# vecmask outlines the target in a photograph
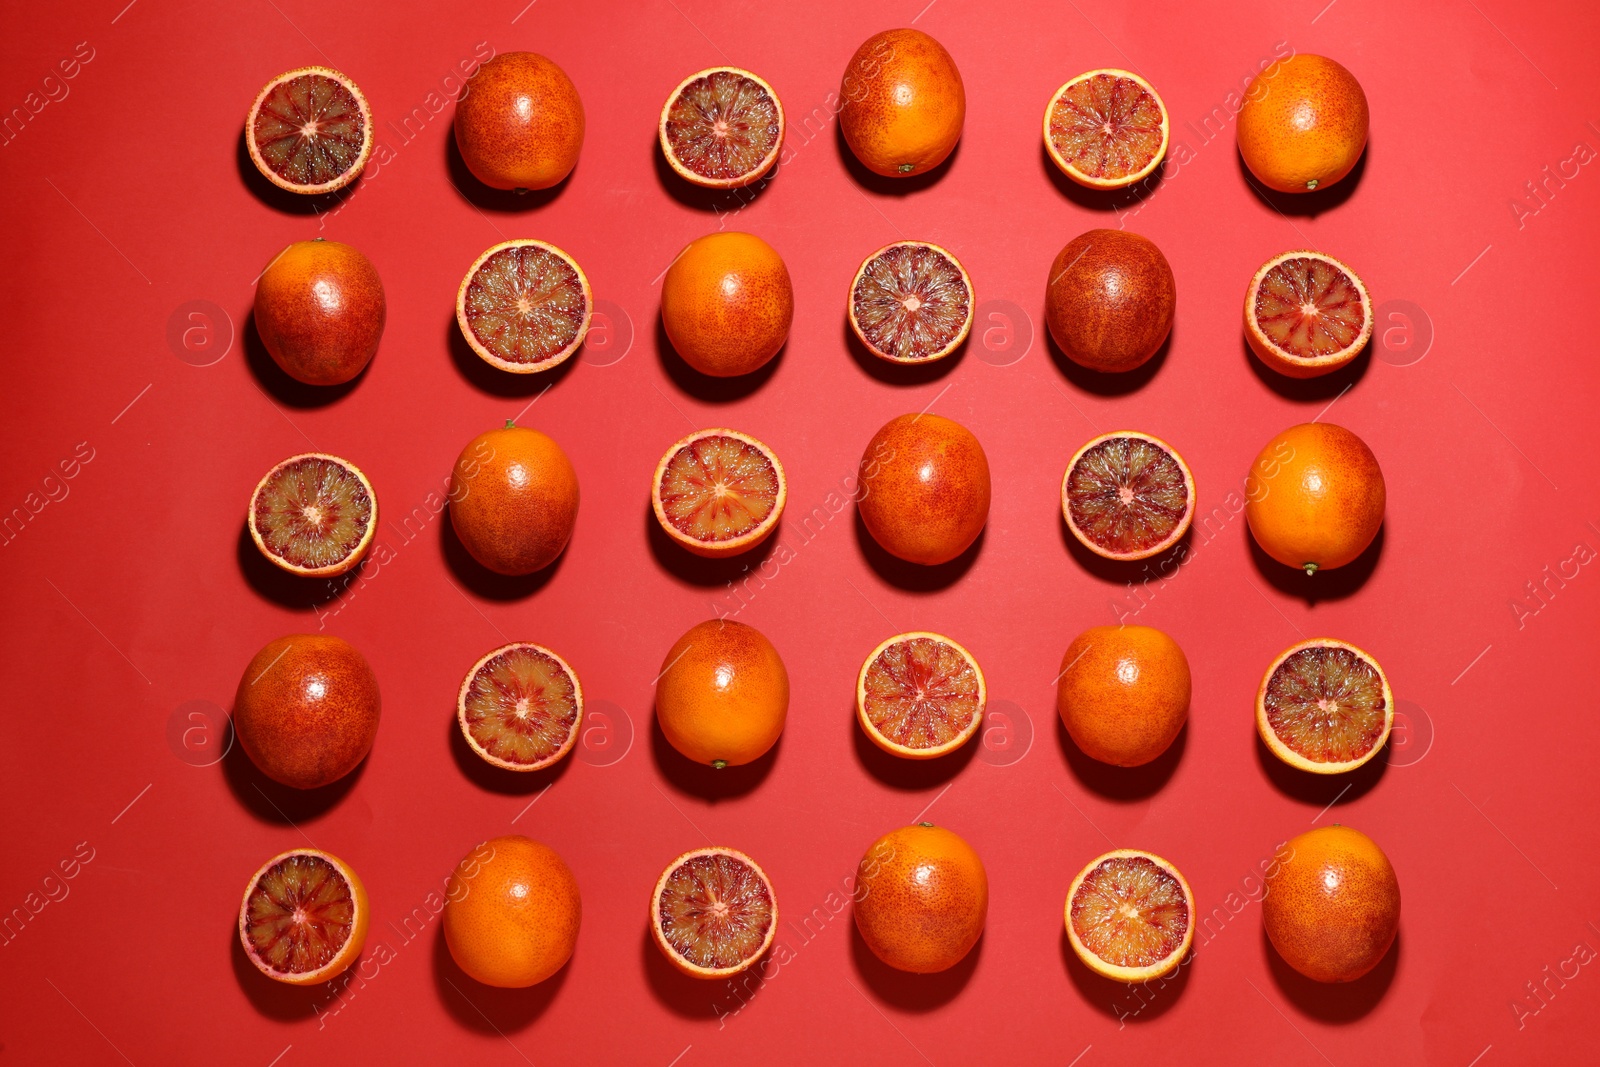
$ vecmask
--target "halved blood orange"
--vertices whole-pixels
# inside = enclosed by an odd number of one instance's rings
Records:
[[[981,668],[967,649],[948,637],[930,632],[909,632],[887,638],[867,657],[857,678],[857,717],[869,738],[882,749],[900,757],[926,760],[957,750],[978,732],[986,704],[986,682]]]
[[[729,65],[700,71],[683,80],[666,99],[659,121],[659,138],[663,153],[674,171],[693,184],[711,188],[736,188],[748,185],[763,177],[775,164],[781,150],[785,129],[784,111],[775,92],[768,83],[750,71]]]
[[[1293,645],[1274,660],[1262,680],[1256,702],[1256,722],[1261,739],[1276,756],[1293,767],[1315,773],[1334,774],[1356,769],[1372,759],[1389,738],[1394,718],[1394,698],[1387,678],[1375,658],[1356,646],[1330,638],[1316,638]]]
[[[1107,978],[1128,983],[1144,982],[1165,976],[1179,966],[1192,945],[1195,920],[1194,897],[1185,879],[1171,863],[1152,853],[1121,848],[1094,858],[1076,877],[1069,888],[1065,908],[1065,926],[1074,952],[1088,968]]]
[[[468,744],[476,754],[494,766],[513,771],[536,771],[553,765],[570,752],[579,736],[583,709],[583,691],[575,672],[559,655],[540,645],[518,641],[493,650],[478,660],[468,672],[458,694],[458,723]]]
[[[1191,524],[1197,503],[1193,475],[1177,451],[1159,438],[1135,431],[1117,431],[1096,437],[1079,449],[1070,462],[1062,482],[1062,508],[1069,529],[1081,544],[1104,558],[1127,561],[1145,559],[1165,551],[1184,536]]]
[[[339,457],[320,453],[305,453],[288,458],[266,472],[252,493],[247,516],[248,531],[259,550],[274,564],[287,571],[304,576],[333,577],[351,570],[366,554],[377,528],[377,502],[373,487],[359,467]]]
[[[715,428],[695,432],[673,444],[658,463],[652,485],[652,506],[659,524],[674,541],[697,555],[714,558],[745,552],[766,540],[776,528],[786,504],[787,489],[783,468],[774,452],[761,441],[732,429]]]
[[[345,971],[362,951],[369,923],[369,906],[365,888],[348,864],[327,852],[306,848],[284,852],[267,861],[251,878],[244,892],[238,923],[241,942],[248,958],[264,975],[287,984],[308,985],[326,981]]]
[[[1077,76],[1059,88],[1046,106],[1043,123],[1044,144],[1053,162],[1074,181],[1091,188],[1112,189],[1128,186],[1148,176],[1161,162],[1168,147],[1170,124],[1167,108],[1153,87],[1141,76],[1121,69],[1097,69]]]
[[[572,355],[584,339],[591,320],[594,299],[587,278],[574,259],[558,247],[532,238],[506,241],[489,248],[473,263],[458,289],[457,320],[465,339],[480,358],[501,370],[521,374],[541,372],[556,367]]]
[[[270,80],[252,103],[245,126],[247,148],[253,163],[268,180],[287,191],[305,194],[329,193],[348,185],[359,176],[370,155],[373,142],[372,117],[367,101],[353,81],[338,71],[326,67],[310,66],[285,72]]]
[[[682,972],[697,978],[715,979],[735,976],[755,964],[771,945],[778,925],[778,906],[772,884],[763,870],[747,854],[731,848],[709,847],[687,852],[671,862],[660,877],[651,896],[649,919],[654,940],[667,959]]]
[[[848,304],[849,324],[856,335],[874,356],[896,363],[927,363],[951,354],[968,336],[974,316],[975,294],[970,279],[958,260],[944,248],[929,242],[903,241],[880,248],[861,264],[852,283]]]
[[[1267,261],[1253,276],[1244,301],[1245,333],[1251,348],[1264,363],[1287,376],[1304,379],[1327,374],[1351,362],[1368,342],[1374,327],[1370,294],[1353,270],[1333,257],[1313,251],[1299,250],[1280,254]]]

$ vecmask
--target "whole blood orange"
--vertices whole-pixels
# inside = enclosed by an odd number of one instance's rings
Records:
[[[1094,858],[1081,870],[1069,887],[1065,908],[1065,925],[1073,951],[1085,965],[1104,977],[1128,983],[1148,982],[1169,974],[1179,966],[1192,945],[1196,915],[1193,895],[1183,875],[1169,862],[1150,852],[1121,848]]]
[[[654,942],[675,968],[692,977],[708,979],[729,978],[751,968],[771,946],[777,928],[778,908],[774,889],[764,870],[747,854],[731,848],[711,847],[692,850],[673,860],[661,874],[650,899],[649,920]]]
[[[553,848],[520,835],[508,835],[486,841],[466,854],[447,879],[442,924],[448,948],[457,965],[469,976],[486,985],[509,988],[529,987],[550,978],[565,965],[574,951],[583,913],[578,885],[570,869]]]
[[[661,303],[662,325],[674,348],[691,367],[704,374],[721,377],[749,374],[769,362],[787,340],[794,313],[793,289],[789,273],[780,255],[761,238],[741,232],[718,232],[691,241],[668,268],[663,280]]]
[[[955,832],[924,822],[887,833],[869,848],[858,866],[855,894],[855,920],[864,942],[879,959],[894,968],[915,973],[933,973],[946,970],[963,960],[982,935],[986,921],[989,892],[985,867],[975,850]]]
[[[246,149],[261,174],[278,187],[300,194],[319,194],[337,191],[354,181],[361,173],[371,153],[373,141],[372,117],[365,97],[350,78],[331,68],[313,66],[287,71],[268,82],[253,101],[245,123]]]
[[[1319,570],[1343,566],[1355,560],[1372,543],[1383,521],[1386,498],[1384,476],[1370,448],[1353,432],[1333,424],[1309,423],[1290,428],[1268,442],[1255,461],[1246,479],[1246,520],[1258,544],[1273,559],[1311,574]]]
[[[349,865],[332,854],[308,847],[285,852],[271,858],[253,875],[245,890],[238,920],[239,935],[247,956],[262,973],[275,980],[296,986],[328,981],[345,971],[360,955],[371,919],[366,889]]]
[[[476,179],[495,189],[541,190],[557,185],[574,169],[586,131],[584,111],[577,89],[561,67],[544,56],[529,52],[506,52],[489,59],[467,82],[456,108],[454,135],[463,160]]]
[[[381,702],[377,681],[366,659],[351,644],[331,635],[300,634],[281,637],[262,648],[245,669],[236,694],[233,715],[234,732],[247,755],[269,778],[291,787],[309,789],[328,785],[352,771],[370,751],[379,725]]]
[[[1353,981],[1367,974],[1383,959],[1397,935],[1400,910],[1400,891],[1394,868],[1379,846],[1363,833],[1336,823],[1304,833],[1287,842],[1288,855],[1265,878],[1266,894],[1262,901],[1263,922],[1268,936],[1280,956],[1299,973],[1319,982]]]
[[[1133,370],[1148,361],[1168,338],[1174,320],[1176,296],[1175,281],[1170,265],[1158,247],[1148,239],[1128,231],[1099,229],[1083,233],[1064,247],[1051,265],[1046,294],[1047,325],[1056,343],[1071,360],[1092,370],[1115,373]]]
[[[1332,59],[1310,54],[1296,54],[1270,64],[1250,86],[1236,122],[1239,152],[1252,173],[1271,190],[1295,193],[1327,188],[1345,177],[1356,164],[1367,142],[1369,122],[1368,102],[1359,83],[1347,69]]]
[[[881,32],[865,41],[851,58],[841,83],[840,128],[849,147],[862,164],[879,175],[903,177],[924,173],[939,165],[950,155],[961,135],[966,106],[963,82],[952,57],[937,40],[920,31],[907,28]]]
[[[1188,662],[1180,647],[1170,636],[1150,626],[1094,626],[1076,637],[1064,655],[1058,685],[1058,712],[1072,739],[1089,757],[1125,768],[1149,763],[1165,752],[1187,721],[1191,694],[1191,677]]]
[[[859,512],[864,525],[878,543],[893,556],[918,564],[935,565],[953,560],[973,544],[986,524],[991,494],[990,472],[985,454],[975,435],[957,422],[941,416],[924,413],[902,415],[885,424],[870,441],[859,464]]]
[[[270,263],[257,282],[253,315],[262,343],[278,366],[294,379],[310,385],[335,385],[350,381],[366,367],[376,352],[386,322],[386,299],[381,279],[368,257],[349,245],[318,238],[289,245]]]
[[[514,576],[530,574],[550,565],[563,551],[572,535],[580,502],[577,476],[565,452],[552,438],[532,428],[518,427],[508,421],[506,427],[481,434],[463,449],[452,472],[449,494],[451,523],[463,545],[480,564],[497,573]]]
[[[714,619],[693,626],[669,649],[656,685],[656,714],[664,736],[675,749],[693,761],[719,768],[753,762],[771,749],[784,729],[789,701],[789,680],[783,661],[769,640],[756,628],[732,620]]]

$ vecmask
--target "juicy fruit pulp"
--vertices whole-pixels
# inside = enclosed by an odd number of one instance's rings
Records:
[[[366,659],[346,641],[329,635],[288,635],[267,644],[246,667],[236,694],[232,723],[241,746],[260,770],[281,784],[305,790],[325,786],[349,774],[370,752],[379,725],[381,704],[377,681]]]
[[[1185,654],[1170,636],[1150,626],[1123,625],[1092,627],[1078,636],[1064,653],[1058,687],[1058,713],[1073,740],[1084,753],[1102,762],[1125,767],[1145,765],[1166,751],[1186,723],[1191,697],[1191,674]]]
[[[458,697],[458,720],[468,744],[481,758],[503,769],[532,772],[555,764],[570,751],[578,738],[583,706],[582,690],[575,673],[563,659],[544,647],[526,643],[512,643],[485,655],[467,675]]]
[[[769,362],[786,342],[794,314],[793,286],[784,261],[768,243],[753,235],[737,232],[717,232],[692,241],[669,266],[664,277],[661,301],[662,324],[675,350],[696,371],[719,378],[752,373]]]
[[[716,557],[745,551],[762,543],[776,527],[787,496],[783,471],[775,455],[761,442],[731,430],[704,430],[672,445],[657,467],[651,502],[659,523],[674,540],[696,554]]]
[[[377,521],[377,504],[371,485],[359,469],[338,457],[313,453],[292,457],[276,465],[257,485],[249,505],[248,524],[252,539],[267,558],[283,569],[301,575],[329,577],[347,572],[361,561],[373,538]]]
[[[1367,974],[1385,957],[1399,929],[1400,891],[1396,874],[1386,855],[1369,837],[1351,828],[1335,824],[1306,832],[1286,842],[1286,857],[1265,877],[1266,893],[1261,904],[1265,929],[1276,951],[1294,970],[1319,982],[1353,981]]]
[[[247,956],[268,977],[291,984],[309,984],[329,980],[348,968],[362,950],[368,925],[367,904],[364,888],[348,867],[332,855],[309,849],[285,853],[274,858],[255,875],[245,892],[239,923],[240,936]]]
[[[1176,870],[1158,856],[1132,850],[1118,850],[1096,858],[1077,876],[1067,898],[1065,920],[1070,942],[1081,961],[1105,977],[1127,982],[1149,981],[1169,973],[1180,965],[1193,940],[1194,904],[1190,889]]]
[[[964,959],[982,935],[986,921],[989,892],[986,872],[979,856],[963,838],[949,830],[925,822],[885,834],[869,848],[858,866],[854,914],[863,941],[880,960],[892,967],[915,973],[933,973],[949,969]]]
[[[572,258],[555,246],[529,239],[504,242],[489,249],[471,266],[458,291],[457,320],[471,348],[490,365],[514,373],[533,373],[559,366],[579,347],[588,329],[592,312],[592,294],[586,277]]]
[[[1168,261],[1152,241],[1128,231],[1097,229],[1084,233],[1067,244],[1052,263],[1045,300],[1048,328],[1057,345],[1075,363],[1100,372],[1119,373],[1139,368],[1155,354],[1170,334],[1175,312],[1175,281]]]
[[[553,848],[518,834],[488,840],[467,853],[446,880],[442,926],[450,954],[462,971],[483,984],[505,988],[526,988],[550,978],[565,965],[574,951],[583,913],[579,888],[570,868]]]
[[[974,292],[965,271],[952,255],[938,246],[923,242],[901,242],[879,250],[861,264],[852,287],[849,304],[849,321],[858,338],[874,355],[892,362],[919,363],[940,359],[954,351],[968,335],[974,314]]]
[[[1246,478],[1246,517],[1253,536],[1263,551],[1279,562],[1311,573],[1348,564],[1361,555],[1374,540],[1383,522],[1386,499],[1385,479],[1373,453],[1355,433],[1330,423],[1308,423],[1285,430],[1263,448]]]
[[[783,731],[789,703],[789,678],[782,660],[768,639],[755,628],[732,620],[716,619],[692,626],[666,654],[656,688],[656,712],[664,736],[677,751],[695,762],[719,768],[749,763],[768,753]]]
[[[734,67],[709,68],[689,77],[674,90],[664,106],[659,125],[659,137],[664,154],[675,171],[691,183],[713,188],[736,188],[750,184],[766,174],[778,159],[784,132],[783,109],[770,85],[750,72]]]
[[[366,256],[351,246],[318,238],[289,245],[267,266],[257,283],[252,316],[265,349],[283,371],[296,380],[309,385],[339,385],[354,379],[368,365],[377,349],[386,321],[386,296],[377,271]]]
[[[658,947],[679,970],[698,978],[725,978],[750,968],[770,946],[776,931],[778,912],[774,891],[764,872],[747,856],[733,849],[709,848],[689,852],[670,863],[657,885],[651,901],[651,930]]]
[[[1109,69],[1088,72],[1062,86],[1045,109],[1044,139],[1051,158],[1061,170],[1078,183],[1093,188],[1113,189],[1130,185],[1149,175],[1159,164],[1167,148],[1170,124],[1164,104],[1149,83],[1131,72]]]
[[[547,57],[529,52],[505,52],[485,62],[468,81],[455,109],[454,134],[458,149],[469,170],[481,183],[499,190],[542,190],[559,184],[575,167],[585,134],[585,113],[577,90],[562,68]]]
[[[1274,753],[1291,765],[1318,773],[1337,773],[1357,768],[1372,759],[1388,738],[1393,722],[1393,697],[1379,664],[1356,647],[1324,638],[1300,643],[1281,655],[1265,676],[1257,700],[1257,723],[1262,739]]]
[[[875,744],[893,754],[913,758],[929,758],[955,751],[978,731],[986,701],[985,679],[968,651],[942,635],[917,632],[898,635],[883,642],[865,661],[858,679],[857,718]]]
[[[919,565],[938,565],[957,558],[975,542],[986,524],[991,494],[990,472],[985,454],[976,437],[958,422],[933,414],[906,414],[889,421],[869,442],[858,469],[861,492],[857,506],[862,522],[879,545],[896,557]]]
[[[961,135],[966,106],[964,88],[959,71],[949,53],[933,37],[914,29],[897,29],[878,33],[863,43],[848,64],[841,83],[840,129],[851,151],[869,170],[883,176],[904,177],[925,173],[942,163],[952,152]]]
[[[526,575],[547,567],[557,559],[573,535],[580,497],[576,473],[562,448],[547,435],[529,428],[510,425],[478,435],[461,453],[451,474],[449,511],[453,528],[470,555],[487,569],[508,576]]]
[[[1291,377],[1308,378],[1332,372],[1353,360],[1369,340],[1373,329],[1371,302],[1365,286],[1351,270],[1335,258],[1312,252],[1294,252],[1275,257],[1260,269],[1247,290],[1244,310],[1246,335],[1252,349],[1268,366]]]
[[[359,175],[370,154],[373,138],[370,113],[365,99],[348,77],[327,67],[307,67],[281,74],[266,85],[253,103],[246,125],[247,150],[259,171],[273,183],[289,191],[307,194],[332,192],[347,185]]]
[[[1330,59],[1312,54],[1296,54],[1273,63],[1250,85],[1236,122],[1239,152],[1252,173],[1266,186],[1276,191],[1296,193],[1325,189],[1344,178],[1355,166],[1367,142],[1369,120],[1368,103],[1358,81],[1345,67]]]
[[[1083,447],[1068,466],[1062,489],[1064,515],[1073,534],[1085,547],[1104,557],[1121,560],[1138,560],[1157,555],[1176,543],[1190,528],[1195,508],[1195,491],[1192,476],[1179,455],[1164,442],[1145,434],[1118,432],[1100,436]]]

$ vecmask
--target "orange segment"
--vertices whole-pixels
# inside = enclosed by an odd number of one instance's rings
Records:
[[[652,488],[652,505],[658,521],[672,539],[697,555],[716,557],[744,552],[762,543],[776,528],[786,502],[786,485],[782,465],[769,447],[752,437],[726,428],[698,431],[672,445],[658,464]]]
[[[857,337],[875,356],[896,363],[925,363],[950,355],[967,337],[973,320],[975,299],[972,285],[964,269],[951,253],[935,244],[908,240],[887,246],[870,255],[859,267],[851,288],[848,310],[849,322]]]
[[[1100,436],[1083,445],[1070,462],[1062,483],[1062,510],[1072,535],[1097,555],[1116,560],[1140,560],[1159,554],[1177,542],[1190,528],[1196,505],[1194,480],[1186,464],[1172,447],[1157,437],[1133,431],[1118,431]]]
[[[485,654],[467,674],[458,696],[458,722],[470,747],[487,762],[507,770],[532,771],[554,765],[572,749],[579,734],[583,705],[582,688],[574,671],[561,657],[548,649],[532,643],[512,643]]]
[[[1086,966],[1105,977],[1129,983],[1144,982],[1169,974],[1179,966],[1193,942],[1194,902],[1189,886],[1175,867],[1157,855],[1137,850],[1124,849],[1108,852],[1092,860],[1071,883],[1065,908],[1065,924],[1073,950]]]
[[[457,322],[473,351],[494,367],[514,373],[534,373],[550,369],[564,362],[581,344],[589,326],[594,302],[588,280],[573,258],[552,244],[532,239],[518,239],[495,245],[482,254],[469,269],[457,293]]]
[[[268,83],[253,102],[245,126],[248,153],[260,172],[274,184],[291,192],[313,194],[332,192],[349,184],[360,174],[372,150],[373,133],[370,110],[362,93],[348,77],[330,68],[314,66],[284,72]]]
[[[1081,74],[1059,88],[1047,106],[1044,118],[1044,140],[1051,158],[1062,171],[1079,184],[1094,188],[1110,189],[1128,186],[1146,177],[1158,166],[1167,150],[1170,124],[1166,107],[1152,86],[1139,75],[1119,69],[1100,69]]]
[[[332,979],[350,966],[361,952],[369,922],[367,897],[363,886],[349,866],[331,854],[313,849],[296,849],[273,857],[252,877],[245,890],[239,918],[239,934],[246,954],[261,972],[278,981],[302,986]]]
[[[778,908],[773,888],[765,872],[748,855],[734,849],[715,847],[690,851],[671,862],[661,876],[651,897],[650,926],[656,945],[676,968],[691,976],[710,979],[734,976],[754,965],[771,945],[777,928]]]
[[[1369,341],[1373,328],[1372,302],[1364,285],[1351,269],[1333,257],[1310,251],[1289,251],[1272,258],[1257,271],[1247,290],[1244,308],[1246,335],[1253,351],[1270,367],[1291,377],[1306,378],[1327,374],[1351,362]]]
[[[1393,724],[1394,700],[1387,678],[1375,659],[1358,647],[1329,638],[1317,638],[1296,644],[1278,656],[1265,674],[1256,701],[1256,720],[1261,739],[1280,759],[1294,767],[1316,773],[1331,774],[1353,770],[1371,760],[1387,740]]]
[[[957,750],[978,731],[986,701],[985,677],[972,655],[957,642],[936,633],[915,632],[897,635],[884,641],[867,657],[858,676],[857,697],[858,721],[874,743],[888,752],[907,758],[932,758]]]
[[[772,169],[781,150],[785,126],[782,107],[772,87],[757,75],[737,67],[713,67],[689,76],[672,91],[663,107],[658,130],[660,144],[668,162],[679,175],[694,184],[711,188],[737,188],[753,183]]]
[[[257,485],[250,500],[247,522],[253,542],[267,558],[282,569],[299,575],[329,577],[347,572],[360,562],[375,535],[378,505],[371,484],[357,467],[336,456],[311,452],[286,459],[270,470]]]

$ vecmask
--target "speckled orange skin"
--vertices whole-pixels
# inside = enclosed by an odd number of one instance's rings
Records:
[[[1067,244],[1053,262],[1047,282],[1046,309],[1048,328],[1057,345],[1073,361],[1092,370],[1117,373],[1133,370],[1148,361],[1167,339],[1173,323],[1176,299],[1175,279],[1167,260],[1153,241],[1128,231],[1099,229],[1085,232]]]
[[[577,163],[585,132],[585,115],[577,90],[562,68],[546,57],[530,52],[507,52],[488,60],[469,80],[457,105],[454,127],[456,143],[469,170],[480,181],[493,188],[539,190],[549,188],[564,180]]]
[[[979,856],[963,838],[948,829],[919,823],[885,834],[867,850],[858,868],[854,914],[862,938],[874,954],[887,965],[913,973],[936,973],[958,964],[978,941],[985,927],[989,893],[986,872]]]
[[[451,474],[449,510],[453,527],[468,552],[484,567],[507,576],[527,575],[551,565],[565,548],[574,529],[579,504],[579,488],[576,473],[566,454],[552,438],[532,428],[509,426],[479,435],[461,453]]]
[[[692,367],[703,374],[726,377],[751,373],[767,363],[785,343],[793,320],[794,302],[791,278],[780,255],[761,238],[738,232],[718,232],[691,241],[668,268],[662,284],[661,311],[663,326],[676,351]]]
[[[1353,981],[1368,973],[1382,960],[1397,936],[1401,902],[1399,884],[1389,859],[1369,837],[1349,827],[1335,824],[1305,832],[1286,843],[1287,857],[1265,878],[1266,894],[1262,901],[1263,922],[1269,938],[1282,958],[1299,973],[1320,982]]]
[[[936,565],[958,557],[978,538],[987,520],[991,494],[990,474],[986,456],[976,437],[958,422],[934,414],[905,414],[890,421],[869,441],[859,468],[861,518],[876,541],[894,556],[917,564]]]
[[[376,352],[386,321],[386,298],[381,280],[371,261],[357,249],[339,242],[317,239],[292,243],[269,265],[257,282],[253,318],[265,348],[283,371],[300,382],[313,385],[338,385],[355,378],[366,366]]]
[[[294,788],[310,789],[328,785],[352,771],[371,750],[379,724],[381,703],[377,680],[365,658],[351,644],[331,635],[300,635],[284,636],[266,645],[246,667],[236,694],[232,720],[236,736],[247,755],[271,779]]]
[[[1325,569],[1342,566],[1356,559],[1372,542],[1383,522],[1386,497],[1385,481],[1374,454],[1355,433],[1329,423],[1309,423],[1290,428],[1271,440],[1254,461],[1246,480],[1246,518],[1255,540],[1270,557],[1291,567]]]
[[[729,620],[708,620],[689,629],[666,654],[656,691],[656,714],[666,740],[679,752],[695,762],[716,766],[742,765],[760,758],[776,743],[784,728],[789,701],[789,678],[777,650],[761,632],[745,624]]]
[[[1329,187],[1346,176],[1359,159],[1368,138],[1369,112],[1364,92],[1355,77],[1339,63],[1318,55],[1297,54],[1271,64],[1250,86],[1236,123],[1239,152],[1252,173],[1266,186],[1280,192],[1306,192]]]
[[[581,923],[583,906],[575,876],[557,852],[548,846],[517,834],[490,839],[467,854],[447,879],[442,923],[447,945],[457,965],[472,978],[487,985],[508,988],[530,987],[553,976],[572,957]]]
[[[878,33],[863,43],[851,59],[841,83],[840,128],[849,147],[863,165],[877,174],[893,177],[907,177],[927,172],[948,158],[961,136],[966,106],[963,82],[951,55],[933,37],[914,29],[897,29]]]
[[[1139,766],[1158,758],[1171,744],[1187,721],[1191,695],[1191,676],[1187,659],[1178,644],[1163,631],[1143,625],[1093,627],[1080,634],[1067,649],[1062,661],[1057,703],[1061,719],[1077,746],[1095,760],[1123,767]]]

